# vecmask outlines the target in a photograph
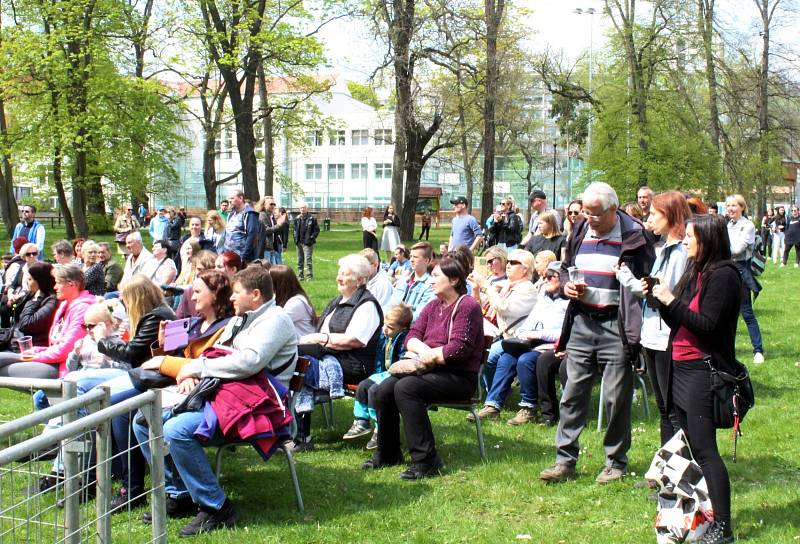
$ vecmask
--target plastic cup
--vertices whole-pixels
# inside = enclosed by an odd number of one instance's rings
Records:
[[[33,348],[33,341],[32,336],[23,336],[17,339],[19,347],[20,354],[24,354]]]

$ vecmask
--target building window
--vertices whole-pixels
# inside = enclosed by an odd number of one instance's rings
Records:
[[[344,146],[346,143],[346,139],[345,130],[330,130],[329,133],[329,142],[331,146]]]
[[[328,164],[328,180],[343,180],[345,176],[345,164]]]
[[[375,145],[388,145],[392,144],[392,129],[375,129],[374,134]]]
[[[351,179],[357,180],[360,179],[368,179],[368,163],[355,163],[351,165]]]
[[[309,146],[322,146],[323,137],[321,129],[307,132],[307,142]]]
[[[352,145],[369,145],[369,130],[351,130],[351,141]]]
[[[375,163],[374,167],[376,179],[392,179],[392,163]]]
[[[305,164],[305,179],[309,181],[318,180],[322,179],[322,164]]]
[[[226,128],[224,132],[224,158],[229,159],[233,157],[233,132],[230,128]]]

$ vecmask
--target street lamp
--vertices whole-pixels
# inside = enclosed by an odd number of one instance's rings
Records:
[[[553,141],[553,194],[552,207],[556,209],[556,179],[557,157],[557,141]]]
[[[574,13],[579,15],[586,14],[590,15],[590,36],[589,59],[589,94],[591,95],[593,88],[593,16],[596,12],[595,8],[589,7],[591,8],[575,8]],[[587,157],[591,156],[592,146],[592,122],[590,117],[588,126],[587,145]],[[588,171],[588,179],[591,183],[591,168]]]

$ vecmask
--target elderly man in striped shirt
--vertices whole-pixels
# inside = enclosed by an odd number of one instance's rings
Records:
[[[617,281],[615,267],[624,263],[638,279],[647,275],[654,259],[654,251],[641,222],[618,210],[619,202],[615,190],[606,183],[591,183],[583,194],[583,217],[576,221],[568,243],[561,270],[563,291],[570,300],[558,349],[566,351],[568,380],[561,399],[559,424],[556,436],[556,464],[540,473],[540,479],[549,482],[562,482],[576,477],[576,465],[580,449],[579,438],[586,422],[592,390],[598,371],[604,374],[604,400],[608,423],[603,443],[605,451],[605,466],[595,480],[603,484],[619,479],[625,474],[631,438],[631,414],[633,373],[632,364],[638,356],[639,338],[642,314],[639,302]],[[570,278],[570,267],[574,270]]]

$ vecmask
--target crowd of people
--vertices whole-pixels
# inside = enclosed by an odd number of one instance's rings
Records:
[[[741,312],[751,337],[755,363],[764,363],[764,349],[752,302],[760,287],[749,264],[759,245],[742,196],[727,198],[725,219],[680,192],[639,189],[636,201],[623,206],[609,185],[594,182],[562,211],[548,208],[545,192],[532,192],[527,230],[513,199],[504,198],[483,228],[469,212],[466,197],[453,198],[454,216],[448,243],[437,255],[428,240],[406,247],[399,242],[399,219],[391,205],[384,211],[381,237],[370,207],[361,220],[364,250],[339,259],[335,296],[318,317],[301,281],[313,279],[313,250],[320,228],[304,203],[294,221],[269,195],[251,206],[238,190],[202,220],[164,207],[149,219],[151,250],[146,249],[140,230],[144,227],[129,205],[121,213],[114,228],[124,267],[112,257],[109,243],[59,241],[51,245],[54,263],[42,261],[46,229],[35,221],[35,207],[24,206],[4,275],[0,316],[17,338],[30,337],[33,346],[20,353],[11,340],[0,353],[0,376],[72,379],[82,394],[102,383],[110,387],[112,404],[150,387],[141,374],[152,371],[188,398],[218,378],[198,404],[180,403],[165,412],[167,515],[174,517],[195,516],[180,530],[182,537],[233,525],[239,517],[201,448],[233,439],[225,430],[240,417],[251,417],[259,433],[269,427],[271,442],[251,441],[266,458],[287,435],[291,417],[278,421],[272,408],[282,404],[299,355],[312,362],[295,405],[296,431],[285,447],[297,452],[314,450],[310,414],[318,397],[340,398],[348,386],[355,394],[353,422],[342,439],[352,441],[368,437],[364,470],[402,464],[401,424],[410,461],[400,478],[414,480],[439,475],[443,467],[428,414],[430,404],[471,400],[480,386],[487,392],[480,419],[498,419],[516,380],[520,387],[519,404],[508,425],[539,423],[555,428],[555,463],[538,477],[553,484],[575,478],[592,389],[601,375],[607,421],[598,484],[617,481],[627,473],[634,375],[646,371],[655,393],[662,445],[682,429],[707,480],[716,520],[703,543],[733,542],[729,478],[716,446],[708,356],[721,368],[734,359],[736,320]],[[145,466],[150,457],[147,422],[129,413],[111,422],[117,452],[138,444],[114,474],[122,483],[111,506],[144,503]],[[797,208],[783,222],[784,263],[800,226]],[[179,346],[165,346],[166,327],[185,318],[186,339]],[[52,490],[64,477],[58,464],[37,486],[40,491]],[[282,263],[291,230],[297,250],[297,270]],[[762,229],[778,233],[778,215]],[[209,427],[204,402],[218,419]],[[194,439],[201,430],[208,440]]]

